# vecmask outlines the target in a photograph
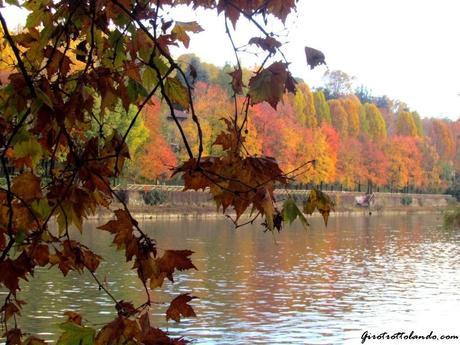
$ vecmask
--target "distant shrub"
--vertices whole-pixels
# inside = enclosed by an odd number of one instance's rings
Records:
[[[166,193],[162,191],[156,190],[149,190],[151,191],[146,191],[142,192],[142,196],[145,203],[145,204],[150,205],[158,205],[163,203],[166,201],[167,197]]]
[[[456,198],[457,201],[460,201],[460,184],[456,183],[455,184],[448,188],[445,192],[445,194],[449,194]]]
[[[411,205],[413,200],[412,197],[408,196],[405,196],[401,198],[401,204],[405,206]]]
[[[129,193],[125,190],[117,190],[114,192],[117,198],[118,199],[122,201],[123,203],[127,204],[129,201]]]
[[[447,228],[453,229],[454,228],[460,228],[460,209],[457,205],[457,207],[453,209],[450,209],[444,212],[444,227]]]

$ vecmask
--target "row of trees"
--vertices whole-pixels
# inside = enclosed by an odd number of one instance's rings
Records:
[[[336,71],[327,75],[326,88],[312,91],[307,84],[299,80],[296,94],[285,94],[276,109],[263,102],[251,108],[245,130],[246,134],[244,148],[249,154],[276,156],[285,172],[294,170],[303,163],[314,159],[315,163],[306,174],[295,176],[296,182],[318,184],[336,184],[349,189],[355,189],[364,185],[385,186],[393,190],[409,188],[427,191],[442,191],[451,184],[460,165],[460,150],[457,145],[460,123],[442,119],[421,119],[417,112],[411,111],[406,104],[383,97],[373,97],[364,87],[352,92],[346,74]],[[134,132],[130,136],[130,146],[135,155],[128,175],[138,181],[150,181],[170,176],[170,169],[185,156],[178,133],[161,102],[156,101],[145,108],[142,121],[137,125],[147,130]],[[189,68],[190,83],[194,85],[195,111],[200,117],[204,140],[204,155],[222,155],[222,147],[213,144],[225,125],[223,118],[229,118],[233,105],[230,89],[229,65],[222,68],[200,62],[196,56],[186,55],[179,59],[184,66]],[[184,129],[194,149],[198,150],[198,141],[193,121],[185,118]],[[244,70],[243,79],[249,80],[250,73]],[[126,112],[124,121],[129,121],[130,115]],[[123,127],[119,122],[112,124],[116,127]]]

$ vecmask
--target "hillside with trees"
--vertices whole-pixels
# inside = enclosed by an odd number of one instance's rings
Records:
[[[246,137],[243,148],[251,154],[277,157],[282,168],[286,171],[294,170],[302,162],[314,161],[308,172],[295,176],[292,185],[320,186],[325,189],[370,191],[443,192],[454,183],[460,167],[460,149],[458,142],[460,123],[445,119],[428,118],[422,119],[404,103],[384,96],[375,97],[364,87],[352,91],[350,78],[344,72],[334,71],[325,75],[327,81],[324,88],[313,90],[304,82],[299,79],[296,94],[285,94],[276,109],[263,102],[251,108],[245,128]],[[165,104],[158,98],[143,111],[139,129],[130,133],[128,144],[135,155],[124,176],[124,182],[148,183],[164,182],[170,178],[172,169],[186,154],[179,134]],[[196,112],[200,118],[203,135],[203,155],[222,155],[221,147],[214,144],[218,135],[225,127],[224,119],[229,119],[232,112],[232,101],[230,66],[218,67],[200,61],[199,57],[192,55],[182,55],[178,60],[188,71],[189,82],[193,85]],[[177,109],[193,150],[197,150],[199,142],[189,113]],[[130,117],[129,110],[121,117],[111,117],[113,127],[123,130],[123,121],[128,121]],[[243,70],[243,84],[247,85],[251,72]]]

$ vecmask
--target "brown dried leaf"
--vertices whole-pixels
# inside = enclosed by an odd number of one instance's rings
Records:
[[[31,172],[26,172],[20,175],[19,175],[13,180],[12,191],[13,193],[22,199],[27,202],[38,199],[42,197],[42,193],[40,185],[40,179]]]
[[[275,54],[277,48],[281,47],[281,43],[277,40],[274,38],[269,36],[264,38],[260,37],[254,37],[249,40],[249,44],[254,44],[267,51],[273,54]]]
[[[22,334],[21,330],[17,328],[14,328],[9,330],[2,336],[6,337],[6,343],[9,345],[22,345],[21,340]]]
[[[43,340],[33,336],[29,336],[22,344],[23,345],[46,345],[47,343]]]
[[[66,321],[74,323],[78,325],[82,325],[82,316],[79,314],[75,312],[71,311],[67,311],[63,313],[65,314],[64,315],[68,317],[68,320]]]
[[[40,245],[36,245],[32,247],[30,254],[34,258],[38,265],[43,267],[44,266],[48,264],[49,260],[49,249],[47,245],[41,244]]]
[[[236,69],[232,72],[228,73],[232,78],[231,85],[233,90],[235,94],[241,94],[243,91],[243,86],[242,75],[242,71],[239,67],[238,69]]]
[[[166,312],[166,320],[172,319],[177,322],[180,322],[181,316],[186,317],[197,317],[192,307],[187,303],[192,300],[198,298],[194,296],[189,296],[189,293],[180,295],[173,299],[169,307]]]
[[[319,65],[326,64],[324,54],[320,51],[316,49],[309,47],[305,47],[305,51],[307,62],[307,63],[310,67],[310,69],[312,69]]]
[[[103,225],[98,227],[98,229],[104,230],[109,232],[115,235],[113,243],[117,245],[117,249],[125,249],[126,260],[130,261],[135,254],[137,253],[138,249],[138,242],[137,238],[133,235],[133,225],[137,225],[137,222],[133,219],[130,216],[125,210],[119,209],[114,211],[117,219],[116,220],[112,220],[107,223]]]
[[[288,76],[285,63],[280,62],[276,62],[271,65],[250,79],[249,84],[249,94],[251,97],[251,105],[257,104],[266,101],[275,109],[276,109],[278,103],[282,98],[286,85],[287,76]]]

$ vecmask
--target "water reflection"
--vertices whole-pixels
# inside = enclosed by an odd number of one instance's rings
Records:
[[[186,320],[180,324],[166,323],[164,316],[167,305],[162,305],[154,311],[153,320],[161,327],[168,328],[171,333],[185,335],[200,344],[324,344],[359,343],[361,333],[366,330],[372,333],[395,330],[409,331],[414,330],[456,333],[454,322],[460,314],[460,274],[460,234],[442,229],[440,219],[432,215],[418,216],[340,217],[331,219],[328,228],[324,228],[319,219],[314,219],[312,229],[306,233],[298,224],[288,228],[277,236],[277,241],[257,227],[235,230],[226,221],[198,220],[148,222],[141,225],[157,240],[161,248],[188,249],[195,251],[193,258],[198,270],[179,275],[176,284],[166,283],[167,289],[153,294],[154,301],[167,302],[173,295],[190,291],[201,299],[192,302],[199,318]],[[26,331],[37,333],[46,339],[53,340],[63,311],[71,309],[81,312],[90,324],[99,325],[112,319],[115,315],[111,300],[99,290],[89,276],[73,274],[64,280],[56,269],[45,272],[39,270],[29,286],[25,285],[19,297],[28,301],[20,321]],[[98,275],[106,280],[117,298],[139,303],[143,301],[143,289],[121,254],[108,247],[110,235],[89,230],[84,239],[85,243],[105,258]],[[90,228],[96,224],[86,224]]]

